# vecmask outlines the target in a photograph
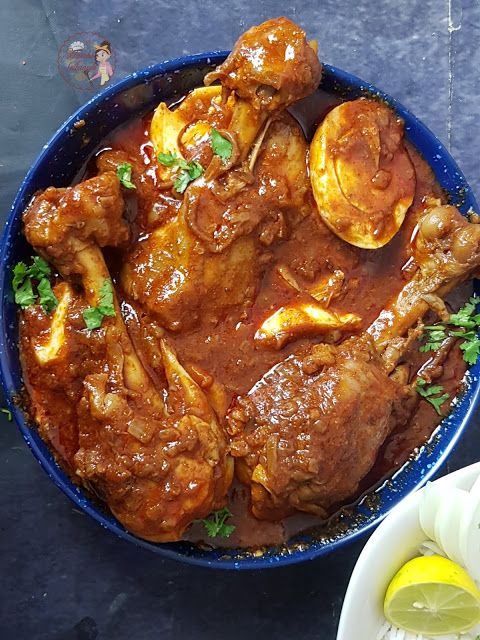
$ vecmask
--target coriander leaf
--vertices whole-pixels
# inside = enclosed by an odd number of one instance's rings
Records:
[[[157,156],[158,161],[163,165],[169,167],[174,165],[178,163],[178,158],[176,154],[170,153],[159,153]]]
[[[424,327],[425,334],[422,337],[426,342],[418,348],[422,352],[435,351],[439,349],[444,339],[448,336],[461,338],[464,340],[460,344],[460,348],[463,352],[463,357],[466,362],[471,365],[476,363],[480,355],[480,339],[477,334],[477,329],[480,328],[480,314],[476,314],[477,305],[480,301],[480,298],[473,296],[455,313],[450,315],[448,323],[451,326],[460,328],[457,331],[447,327],[441,323]]]
[[[432,341],[443,341],[447,337],[444,330],[440,329],[441,330],[430,331],[429,334],[428,338]]]
[[[425,344],[420,346],[419,349],[420,352],[436,351],[440,348],[442,343],[440,342],[428,342]]]
[[[236,528],[235,525],[224,524],[221,530],[218,535],[219,535],[226,538],[230,537],[230,536]]]
[[[49,280],[45,277],[43,277],[38,284],[37,288],[39,296],[39,302],[43,309],[46,314],[50,314],[58,305],[58,301],[53,291]]]
[[[444,390],[443,386],[439,385],[435,385],[427,386],[427,382],[423,378],[418,378],[416,385],[416,389],[417,393],[433,406],[436,412],[441,416],[443,415],[440,408],[443,403],[449,398],[449,394],[445,393],[438,397],[433,397],[437,394],[440,393]]]
[[[44,259],[39,256],[32,256],[32,265],[28,268],[27,273],[32,277],[38,280],[51,275],[51,269],[48,263]]]
[[[174,189],[179,193],[184,193],[189,183],[199,177],[203,172],[203,168],[201,164],[196,161],[192,161],[188,163],[183,160],[179,160],[178,165],[183,169],[180,173],[176,179],[174,183]]]
[[[443,416],[443,414],[441,410],[441,406],[449,397],[449,395],[450,394],[446,393],[436,398],[428,398],[427,400],[434,408],[438,415]]]
[[[8,421],[11,422],[12,420],[12,415],[11,411],[7,408],[0,408],[0,412],[5,414]]]
[[[27,276],[27,269],[26,265],[22,260],[14,266],[13,271],[13,275],[12,286],[14,291],[17,291],[19,287],[23,282],[23,281]]]
[[[136,189],[136,188],[131,179],[132,175],[132,165],[129,163],[123,163],[118,165],[116,173],[120,181],[123,186],[129,189]]]
[[[190,164],[182,158],[180,158],[177,163],[180,168],[183,169],[188,172],[190,168]]]
[[[480,299],[473,295],[466,304],[455,313],[451,315],[449,321],[452,325],[461,327],[469,331],[450,331],[450,335],[457,337],[463,338],[463,342],[460,343],[460,348],[463,352],[464,361],[472,365],[476,363],[480,354],[480,341],[476,330],[480,325],[480,314],[475,313]]]
[[[417,387],[416,389],[420,396],[427,398],[443,391],[443,386],[439,385],[435,386],[427,386],[426,380],[419,378],[417,382]]]
[[[98,308],[104,316],[115,316],[114,300],[113,295],[113,287],[110,279],[106,279],[102,285],[100,291],[100,298]]]
[[[15,302],[23,308],[30,306],[35,303],[36,297],[33,291],[31,279],[27,277],[22,285],[17,288],[15,292]]]
[[[183,194],[191,180],[188,173],[186,171],[182,171],[179,175],[174,182],[174,188],[178,193]]]
[[[101,327],[102,321],[104,316],[102,312],[96,307],[90,307],[83,311],[83,316],[87,329],[92,330]]]
[[[203,169],[202,165],[198,162],[197,161],[193,161],[189,163],[188,173],[191,180],[194,180],[199,177],[203,174]]]
[[[426,392],[425,397],[429,397],[439,393],[443,391],[443,386],[439,385],[433,386],[435,385],[431,385]]]
[[[472,317],[476,310],[476,306],[479,301],[479,299],[475,297],[471,297],[469,301],[461,308],[455,314],[451,314],[449,319],[449,323],[458,326],[463,326],[467,328],[473,328],[476,324],[474,319]]]
[[[464,330],[460,330],[456,331],[451,330],[449,333],[450,336],[458,337],[462,337],[464,338],[468,336],[470,337],[474,336],[475,338],[476,334],[474,331],[465,332]]]
[[[460,343],[460,349],[464,352],[463,359],[469,364],[475,364],[480,354],[480,339],[477,334],[477,332],[473,330],[467,331],[460,331],[450,331],[450,335],[453,336],[463,338],[463,342]]]
[[[460,348],[464,353],[463,358],[467,363],[472,365],[476,363],[480,352],[480,339],[475,336],[475,338],[466,340],[460,344]]]
[[[439,349],[442,343],[447,337],[445,330],[445,326],[441,324],[436,325],[426,326],[425,325],[423,337],[421,338],[426,340],[425,344],[419,347],[420,352],[435,351]]]
[[[15,302],[23,308],[25,308],[35,303],[39,295],[40,301],[45,313],[49,313],[57,306],[58,302],[52,290],[50,282],[48,278],[51,274],[51,267],[44,259],[39,256],[32,256],[32,263],[28,268],[24,262],[19,262],[14,266],[13,271],[12,287],[15,293]],[[38,281],[36,294],[34,293],[33,286],[33,281]]]
[[[91,330],[101,327],[104,316],[115,316],[115,311],[113,291],[113,286],[110,279],[105,279],[100,289],[99,296],[99,302],[98,306],[89,308],[83,311],[83,316],[87,329]]]
[[[157,157],[160,163],[166,166],[178,166],[181,170],[176,176],[174,183],[174,189],[179,193],[183,194],[189,183],[199,177],[203,172],[203,167],[199,162],[195,161],[188,162],[172,153],[159,153]]]
[[[451,324],[455,326],[459,326],[467,329],[471,329],[475,327],[477,324],[473,318],[459,318],[452,320]]]
[[[210,134],[211,146],[213,151],[215,155],[219,156],[224,161],[229,160],[232,154],[233,146],[232,142],[226,138],[221,135],[215,128],[212,128]]]
[[[209,537],[229,537],[235,529],[234,525],[226,524],[226,520],[233,515],[232,514],[227,507],[213,512],[205,519],[199,520],[204,526]]]

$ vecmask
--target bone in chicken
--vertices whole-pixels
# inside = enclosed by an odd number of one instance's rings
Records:
[[[207,84],[219,79],[225,89],[234,91],[241,98],[251,103],[255,109],[272,111],[283,108],[308,95],[319,85],[321,77],[321,67],[315,51],[305,38],[305,32],[288,18],[282,17],[266,21],[260,25],[252,27],[239,38],[233,50],[224,63],[206,77]]]
[[[480,267],[480,226],[468,223],[454,207],[434,205],[421,218],[414,248],[417,272],[365,333],[335,346],[322,344],[313,346],[308,354],[294,354],[268,372],[247,395],[238,400],[229,417],[229,431],[232,436],[232,452],[236,459],[241,478],[251,486],[252,511],[258,518],[277,519],[297,509],[325,517],[331,507],[353,496],[376,459],[380,447],[392,428],[408,418],[401,401],[409,395],[408,387],[389,375],[401,353],[398,342],[394,351],[387,349],[391,342],[404,336],[410,327],[423,316],[429,306],[423,296],[432,294],[442,296],[471,275]]]
[[[212,510],[222,506],[232,477],[232,465],[227,453],[224,435],[204,393],[179,363],[167,341],[162,340],[160,346],[169,393],[166,403],[161,392],[157,390],[134,349],[123,322],[118,302],[114,294],[115,317],[105,319],[101,332],[103,356],[85,376],[77,410],[78,447],[72,461],[78,478],[105,500],[114,514],[128,529],[144,538],[156,541],[177,540],[193,519],[207,516]],[[50,189],[36,197],[24,215],[25,234],[35,249],[53,262],[65,277],[79,276],[86,303],[96,305],[102,285],[110,276],[99,246],[114,245],[128,237],[127,228],[122,216],[124,207],[118,180],[114,173],[106,173],[72,188]],[[67,344],[60,355],[57,348],[50,366],[58,369],[60,357],[68,359],[72,354]],[[41,363],[47,373],[51,362],[44,358]],[[68,326],[63,333],[75,331],[74,326]],[[99,342],[97,331],[93,341]]]
[[[128,295],[157,316],[167,328],[178,331],[209,323],[213,325],[231,312],[239,318],[252,306],[258,282],[268,260],[267,247],[275,240],[284,238],[289,225],[306,213],[310,187],[306,166],[306,142],[298,125],[282,110],[294,101],[315,90],[320,79],[321,67],[302,30],[288,20],[283,18],[254,28],[242,36],[226,62],[206,78],[206,83],[220,78],[226,96],[233,91],[233,107],[228,126],[220,132],[233,142],[233,154],[227,162],[214,155],[204,174],[187,188],[181,210],[172,220],[141,239],[134,247],[122,270],[121,282]],[[214,107],[232,110],[231,102],[225,97],[224,105]],[[262,61],[252,69],[253,56]],[[266,43],[268,43],[268,56],[263,54]]]
[[[228,245],[221,252],[209,251],[205,237],[208,231],[200,237],[201,232],[193,233],[181,210],[174,219],[146,234],[134,245],[125,262],[121,275],[121,282],[127,294],[160,319],[164,326],[175,331],[184,330],[200,324],[213,325],[230,312],[240,318],[242,313],[252,305],[259,278],[267,262],[269,245],[287,233],[287,216],[292,220],[305,214],[310,190],[305,162],[306,143],[297,125],[286,114],[273,123],[257,163],[254,181],[248,189],[242,189],[234,199],[225,203],[217,200],[199,209],[195,227],[209,230],[223,215],[227,219],[217,234]],[[258,189],[265,191],[265,197],[259,202]],[[270,183],[273,179],[276,186],[272,189]]]

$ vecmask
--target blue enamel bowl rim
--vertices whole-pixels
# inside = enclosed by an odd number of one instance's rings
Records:
[[[0,272],[0,377],[6,400],[24,438],[36,459],[54,483],[81,509],[104,527],[121,538],[170,558],[190,564],[223,569],[260,569],[293,564],[313,559],[340,548],[370,531],[405,497],[423,485],[442,465],[460,438],[478,404],[480,394],[479,363],[470,370],[470,385],[455,410],[442,423],[449,422],[449,430],[445,443],[440,436],[433,448],[423,447],[417,456],[406,464],[413,466],[413,472],[408,475],[404,487],[383,487],[386,499],[383,509],[364,524],[327,543],[308,541],[305,545],[280,554],[272,552],[259,557],[252,556],[224,559],[217,552],[191,551],[187,553],[176,548],[176,543],[161,545],[142,540],[127,532],[120,524],[90,502],[62,471],[35,431],[28,425],[22,410],[15,404],[14,399],[19,390],[15,385],[6,354],[9,339],[6,312],[6,300],[11,284],[4,267]],[[32,165],[21,185],[13,203],[0,244],[0,260],[5,266],[10,249],[10,238],[15,220],[22,214],[22,203],[36,174],[41,168],[50,150],[61,142],[76,121],[86,118],[91,111],[98,108],[108,99],[139,84],[150,81],[157,76],[190,67],[219,63],[228,55],[229,51],[214,51],[174,59],[149,66],[128,76],[91,98],[61,125]],[[405,122],[406,135],[431,165],[442,185],[442,172],[454,175],[457,193],[449,192],[454,202],[462,197],[464,212],[471,206],[476,209],[477,205],[464,176],[447,150],[428,128],[398,102],[372,85],[351,74],[325,63],[324,76],[334,87],[349,88],[358,94],[378,96],[392,106]],[[403,466],[389,481],[394,483],[406,471]]]

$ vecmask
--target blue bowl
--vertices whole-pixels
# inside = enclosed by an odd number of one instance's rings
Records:
[[[240,549],[207,549],[185,542],[157,544],[141,540],[125,530],[119,522],[71,481],[58,465],[35,429],[28,424],[22,411],[13,401],[23,385],[17,342],[18,336],[17,310],[13,298],[11,283],[11,266],[32,253],[21,233],[21,215],[33,194],[49,186],[67,186],[104,137],[132,117],[153,109],[160,100],[170,100],[181,96],[194,87],[200,85],[206,72],[224,60],[228,52],[219,51],[180,58],[148,67],[111,86],[90,100],[65,122],[45,146],[24,180],[13,203],[0,246],[0,259],[4,267],[0,274],[0,373],[6,399],[25,440],[49,477],[76,505],[104,527],[122,538],[169,558],[192,564],[225,569],[260,569],[301,562],[329,553],[360,536],[377,525],[399,501],[426,482],[439,468],[451,452],[470,420],[478,401],[480,386],[478,380],[480,363],[469,371],[467,388],[449,416],[442,422],[425,446],[389,479],[354,505],[343,508],[326,527],[295,536],[285,545],[268,547],[262,556]],[[465,213],[470,207],[477,209],[475,199],[463,175],[446,149],[426,127],[400,104],[371,85],[341,70],[325,64],[322,89],[347,99],[368,95],[378,96],[392,106],[405,122],[406,135],[432,167],[440,184],[450,196],[451,201]],[[81,119],[86,125],[76,130],[73,125]]]

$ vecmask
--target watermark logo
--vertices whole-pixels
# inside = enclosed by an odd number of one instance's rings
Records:
[[[65,81],[76,89],[83,91],[96,91],[107,84],[113,76],[115,64],[114,53],[111,43],[105,38],[94,32],[82,32],[71,35],[64,41],[59,49],[57,62],[60,74]]]

